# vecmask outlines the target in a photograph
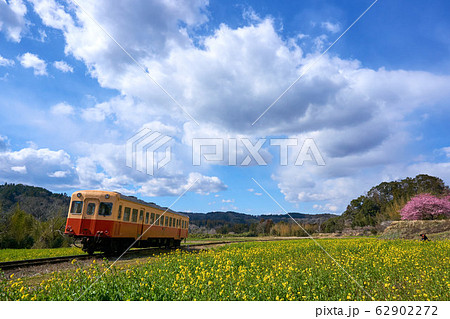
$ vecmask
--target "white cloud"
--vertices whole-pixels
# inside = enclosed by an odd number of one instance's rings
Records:
[[[262,194],[262,193],[255,192],[254,195],[259,196],[263,195]]]
[[[26,166],[12,166],[11,169],[13,171],[21,174],[25,174],[27,173],[27,169]]]
[[[340,31],[341,29],[341,27],[339,23],[334,24],[328,21],[324,22],[323,21],[321,25],[322,27],[322,28],[332,33],[336,33]]]
[[[208,20],[203,10],[207,2],[199,1],[189,4],[182,2],[172,6],[170,2],[159,3],[137,2],[134,10],[124,10],[125,2],[80,2],[138,61],[148,68],[151,75],[187,109],[200,124],[200,128],[189,121],[176,105],[106,36],[78,9],[74,8],[71,16],[62,5],[47,1],[33,1],[35,10],[47,25],[62,30],[66,40],[65,51],[86,64],[91,74],[102,86],[119,90],[121,95],[83,110],[81,115],[86,121],[101,122],[107,119],[123,129],[135,132],[147,123],[162,124],[174,129],[172,133],[187,147],[194,137],[214,137],[231,138],[279,135],[300,138],[313,138],[321,151],[327,165],[321,168],[308,163],[300,167],[281,167],[273,172],[272,177],[288,201],[323,201],[321,208],[331,211],[343,209],[349,200],[381,181],[422,170],[443,172],[446,163],[414,166],[400,165],[409,160],[406,151],[412,144],[410,116],[425,110],[432,115],[437,104],[450,99],[450,77],[419,71],[372,69],[365,67],[358,61],[325,56],[252,127],[251,123],[318,57],[316,53],[306,54],[297,42],[299,35],[286,40],[277,32],[272,19],[256,19],[252,12],[248,25],[234,29],[224,24],[200,40],[202,46],[196,47],[186,31],[180,28],[180,20],[189,28],[193,28]],[[163,176],[148,180],[116,167],[120,150],[100,152],[97,148],[78,161],[82,183],[104,186],[121,185],[119,181],[137,181],[142,194],[174,194],[186,188],[191,177],[186,166],[166,172]],[[199,173],[203,183],[215,190],[224,189],[224,184],[219,180]],[[321,26],[332,33],[340,32],[340,26],[326,21]],[[315,39],[317,46],[323,45],[327,38],[323,36]],[[206,186],[195,191],[208,193]],[[179,163],[185,154],[177,153]],[[105,154],[113,155],[114,160],[108,159]],[[96,170],[100,162],[103,170]]]
[[[55,61],[53,64],[55,68],[56,68],[61,71],[65,73],[69,72],[72,73],[73,71],[73,67],[69,65],[64,61]]]
[[[7,150],[9,147],[9,141],[7,137],[5,136],[0,135],[0,152]]]
[[[236,201],[233,199],[222,199],[222,201],[220,202],[225,203],[233,203]]]
[[[158,177],[153,178],[144,183],[137,191],[138,192],[146,196],[176,196],[182,194],[185,190],[189,189],[189,191],[203,195],[207,195],[211,193],[215,193],[224,190],[228,187],[217,177],[213,176],[207,176],[197,173],[190,173],[187,180],[182,176]]]
[[[218,192],[226,189],[227,187],[218,177],[212,176],[207,176],[197,172],[192,172],[188,173],[184,172],[183,165],[177,158],[172,158],[171,162],[162,169],[158,170],[156,176],[150,176],[144,173],[139,172],[132,168],[126,166],[125,155],[125,145],[116,145],[108,143],[102,144],[94,144],[80,143],[79,146],[84,155],[78,158],[76,165],[77,174],[82,187],[90,187],[98,189],[113,189],[121,191],[125,193],[135,193],[144,196],[178,196],[189,188],[189,192],[205,195]]]
[[[0,66],[8,67],[10,66],[12,66],[16,63],[13,60],[5,58],[0,55]]]
[[[22,66],[26,68],[33,68],[34,72],[34,75],[47,75],[47,71],[46,69],[47,65],[45,61],[39,58],[37,55],[28,52],[18,57],[19,60]]]
[[[65,178],[61,178],[62,184],[55,187],[62,187],[66,184],[74,185],[73,166],[69,155],[64,150],[55,151],[45,148],[41,149],[29,148],[24,148],[18,151],[5,150],[0,152],[0,178],[13,182],[29,183],[34,185],[53,186],[52,182],[49,177],[49,172],[67,171]]]
[[[78,144],[83,153],[74,162],[66,151],[61,150],[55,151],[46,148],[40,149],[35,146],[15,151],[9,150],[6,146],[7,137],[1,137],[0,141],[4,141],[5,147],[0,149],[0,178],[15,182],[27,183],[52,188],[68,188],[105,189],[118,191],[128,194],[140,194],[144,196],[177,196],[187,190],[198,194],[205,195],[225,190],[227,186],[216,176],[207,176],[197,172],[184,173],[180,171],[161,171],[158,176],[153,177],[130,168],[125,165],[125,145],[103,144],[90,145],[83,143]],[[181,166],[175,163],[176,168]]]
[[[0,31],[4,31],[8,40],[15,42],[20,42],[23,34],[26,29],[27,22],[25,16],[27,9],[24,3],[20,0],[15,0],[9,1],[9,3],[4,0],[0,0]]]
[[[48,176],[50,177],[61,178],[65,177],[69,174],[71,173],[68,171],[56,171],[52,173],[49,173]]]
[[[339,207],[338,206],[327,203],[328,204],[322,205],[317,204],[313,205],[313,207],[314,209],[321,212],[330,212],[334,213],[338,211]]]
[[[446,156],[450,158],[450,147],[445,147],[441,149],[445,152]]]
[[[63,103],[59,103],[51,107],[51,113],[55,115],[61,115],[66,116],[75,114],[74,113],[74,109],[72,106],[65,102],[61,102]]]

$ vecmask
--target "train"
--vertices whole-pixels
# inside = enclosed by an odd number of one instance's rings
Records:
[[[97,251],[108,253],[119,253],[124,251],[134,243],[133,247],[179,247],[182,241],[188,237],[189,217],[183,214],[150,202],[146,202],[133,196],[127,196],[115,191],[82,190],[72,193],[66,225],[65,234],[81,242],[83,251],[92,254]]]

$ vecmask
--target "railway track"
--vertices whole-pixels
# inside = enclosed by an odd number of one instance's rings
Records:
[[[85,260],[95,258],[112,257],[106,255],[102,253],[96,253],[92,255],[82,254],[84,255],[76,255],[44,258],[23,260],[16,261],[0,262],[0,270],[7,270],[23,268],[48,264],[54,264],[66,262],[69,262],[75,259],[78,260]],[[197,248],[205,246],[219,245],[236,243],[251,242],[273,241],[282,240],[289,240],[289,239],[284,238],[282,239],[273,239],[251,240],[222,241],[211,242],[190,244],[186,244],[177,248],[184,250],[189,250],[193,248]],[[144,248],[129,250],[125,255],[139,254],[145,252],[155,252],[164,248],[153,247],[151,248]],[[290,240],[299,239],[300,238],[291,238]]]

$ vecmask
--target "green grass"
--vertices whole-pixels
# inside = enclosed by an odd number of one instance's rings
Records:
[[[129,264],[116,266],[107,271],[101,279],[95,282],[98,277],[108,266],[106,261],[100,264],[96,262],[84,268],[81,263],[76,270],[67,270],[52,274],[38,283],[30,284],[25,280],[14,277],[0,282],[0,300],[118,300],[370,300],[372,296],[376,300],[450,300],[450,241],[436,241],[425,243],[407,240],[349,239],[321,239],[317,240],[355,280],[357,284],[332,261],[312,240],[239,243],[197,253],[176,251],[145,259],[134,265]]]
[[[74,255],[81,254],[85,254],[81,249],[73,247],[69,247],[65,248],[43,249],[0,249],[0,262],[14,261],[19,260],[34,259],[41,258],[56,257]]]

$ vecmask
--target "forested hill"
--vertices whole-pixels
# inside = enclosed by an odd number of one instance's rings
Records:
[[[322,230],[329,232],[335,232],[348,228],[379,225],[381,222],[389,220],[399,220],[401,216],[399,212],[403,207],[413,196],[423,193],[428,193],[432,195],[443,196],[450,194],[450,189],[440,178],[423,174],[420,174],[413,178],[406,178],[401,180],[389,182],[384,182],[371,188],[367,193],[351,201],[344,213],[340,216],[331,218],[324,223]]]
[[[22,210],[32,215],[37,219],[42,221],[57,216],[66,216],[70,201],[70,197],[65,194],[61,194],[53,193],[43,188],[18,184],[6,184],[0,185],[0,212],[3,216],[13,211],[18,203]]]

